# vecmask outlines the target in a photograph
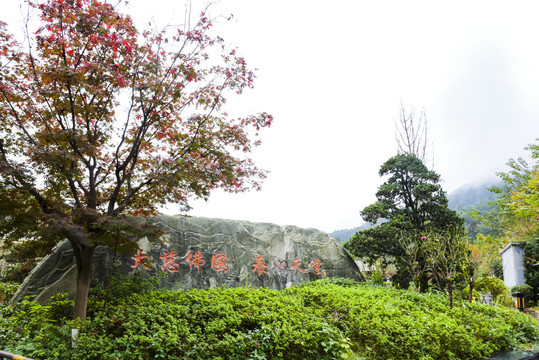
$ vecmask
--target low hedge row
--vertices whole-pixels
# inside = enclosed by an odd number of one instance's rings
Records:
[[[158,291],[142,294],[135,294],[114,300],[104,310],[97,294],[92,300],[91,317],[84,323],[67,320],[72,302],[61,298],[44,307],[29,301],[1,309],[0,326],[0,348],[38,359],[293,359],[468,359],[485,357],[495,352],[537,341],[539,330],[536,320],[509,309],[464,302],[450,309],[444,297],[366,285],[353,285],[345,281],[326,280],[309,283],[282,291],[243,288],[181,291]],[[71,328],[79,328],[78,344],[73,349],[71,341]]]

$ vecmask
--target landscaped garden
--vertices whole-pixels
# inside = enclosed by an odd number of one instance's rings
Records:
[[[467,359],[482,358],[506,349],[529,346],[539,338],[539,326],[533,318],[506,307],[457,301],[451,310],[446,296],[357,283],[342,279],[329,279],[303,284],[281,291],[258,288],[244,288],[180,291],[152,291],[152,283],[141,279],[127,282],[123,279],[115,284],[113,291],[93,290],[89,300],[88,318],[85,322],[72,320],[73,302],[61,296],[45,306],[28,301],[1,308],[0,329],[0,348],[36,359],[300,359]],[[79,336],[73,342],[72,333],[73,328],[79,329]]]

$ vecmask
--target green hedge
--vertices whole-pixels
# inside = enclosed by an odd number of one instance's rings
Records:
[[[310,283],[283,291],[244,288],[182,291],[159,291],[143,294],[135,294],[114,300],[105,310],[91,309],[93,316],[83,324],[65,319],[72,302],[62,298],[44,307],[28,301],[9,307],[2,308],[0,322],[0,348],[37,359],[292,359],[469,359],[487,356],[495,352],[533,342],[539,335],[539,329],[536,321],[513,310],[479,304],[462,303],[450,310],[444,297],[431,294],[421,294],[377,286],[355,285],[343,280]],[[77,347],[72,349],[70,336],[73,326],[80,329]],[[93,306],[101,306],[103,302],[93,300]]]

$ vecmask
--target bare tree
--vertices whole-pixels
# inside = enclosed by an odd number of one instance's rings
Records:
[[[418,115],[414,107],[410,108],[410,110],[406,110],[402,102],[401,103],[398,122],[396,122],[396,131],[395,136],[399,153],[407,153],[416,155],[425,164],[428,142],[428,125],[425,111],[423,108]]]

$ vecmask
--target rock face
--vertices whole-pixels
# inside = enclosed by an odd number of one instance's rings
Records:
[[[141,273],[150,275],[162,272],[160,287],[168,289],[179,289],[250,286],[282,289],[298,283],[329,277],[342,277],[361,280],[362,276],[357,266],[336,240],[319,230],[252,222],[179,216],[159,216],[152,220],[164,233],[159,239],[142,238],[138,240],[139,249],[135,254],[116,256],[121,265],[115,270],[124,274]],[[51,254],[42,260],[23,283],[13,300],[18,301],[29,295],[35,295],[37,301],[44,303],[60,291],[74,295],[76,272],[75,260],[68,242],[64,241],[57,246]],[[97,248],[94,257],[94,277],[96,281],[105,282],[115,256],[109,248]]]

